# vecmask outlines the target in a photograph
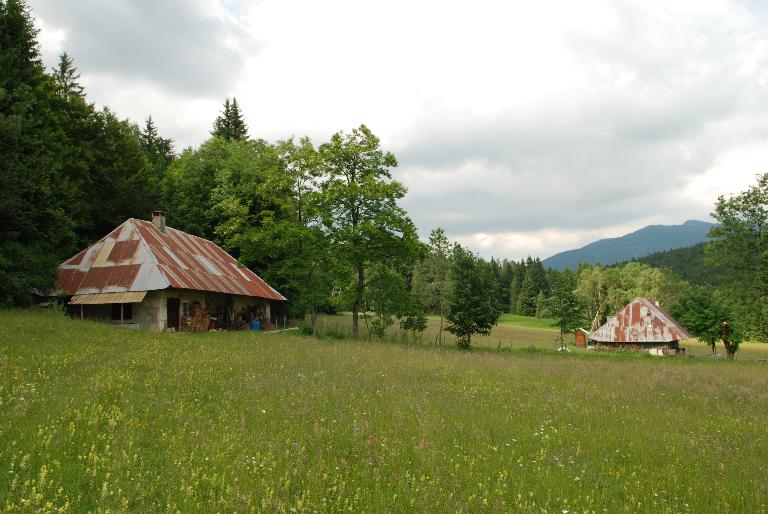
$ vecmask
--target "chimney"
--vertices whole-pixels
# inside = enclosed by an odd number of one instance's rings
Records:
[[[152,211],[152,222],[157,228],[160,232],[165,233],[166,229],[166,217],[164,211]]]

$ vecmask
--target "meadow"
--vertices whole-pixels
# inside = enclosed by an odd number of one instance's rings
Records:
[[[508,314],[503,314],[489,336],[477,336],[472,339],[472,344],[475,348],[508,351],[530,350],[532,346],[536,351],[552,352],[560,348],[559,333],[556,320]],[[390,342],[428,346],[436,346],[440,323],[438,316],[430,315],[423,335],[414,339],[411,333],[400,330],[397,321],[387,329],[385,339]],[[318,331],[321,336],[339,339],[351,337],[351,313],[341,313],[334,315],[318,315]],[[768,343],[745,342],[741,344],[736,360],[768,360]],[[681,346],[686,348],[686,356],[710,358],[712,354],[709,346],[695,339],[681,342]],[[569,334],[563,338],[570,352],[585,353],[594,353],[590,350],[576,348],[573,334]],[[454,346],[456,341],[455,335],[443,331],[442,346]],[[360,319],[360,334],[363,339],[368,339],[368,332],[364,319]],[[723,358],[725,354],[722,344],[718,344],[718,358]],[[301,324],[305,332],[309,331],[308,321]],[[626,358],[622,354],[612,356]],[[645,357],[645,355],[636,355],[633,357]]]
[[[490,348],[461,353],[451,347],[311,338],[292,333],[153,334],[76,320],[41,311],[0,311],[0,511],[9,512],[342,512],[768,512],[768,408],[768,365],[754,360],[678,359],[526,350],[524,344],[500,352]],[[512,325],[505,330],[536,330]]]

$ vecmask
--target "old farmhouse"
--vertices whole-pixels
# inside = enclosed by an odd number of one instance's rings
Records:
[[[76,317],[103,320],[154,331],[206,330],[215,327],[240,326],[255,319],[267,324],[270,318],[270,304],[287,300],[254,273],[212,242],[166,226],[165,213],[155,210],[152,222],[131,218],[100,240],[61,264],[59,268],[56,289],[71,297],[68,306],[69,313]]]
[[[685,329],[655,302],[646,298],[637,297],[588,337],[592,347],[607,349],[621,349],[639,351],[648,351],[655,354],[668,353],[676,354],[680,350],[679,341],[693,337]]]

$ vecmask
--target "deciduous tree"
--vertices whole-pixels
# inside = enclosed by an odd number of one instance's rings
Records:
[[[757,183],[740,194],[729,197],[719,196],[712,216],[720,223],[710,231],[711,241],[706,245],[705,252],[709,262],[724,269],[728,280],[724,288],[739,317],[744,320],[750,331],[750,335],[764,339],[768,338],[768,173],[757,176]]]
[[[451,268],[451,288],[448,295],[449,312],[447,316],[448,326],[446,330],[454,334],[457,338],[457,345],[462,349],[468,349],[471,344],[471,338],[475,335],[489,335],[492,327],[496,325],[501,314],[501,307],[497,298],[498,285],[491,268],[476,255],[456,244],[453,250]]]
[[[578,298],[575,293],[577,282],[577,276],[567,268],[559,273],[553,281],[552,293],[548,301],[548,308],[551,315],[557,319],[559,330],[559,337],[561,348],[565,347],[564,340],[565,336],[572,333],[584,323],[583,310]]]
[[[342,287],[341,293],[352,313],[352,330],[354,338],[359,336],[359,318],[368,281],[368,273],[372,266],[396,266],[410,269],[419,252],[420,246],[413,223],[397,202],[405,196],[406,188],[392,178],[391,171],[397,164],[395,156],[381,149],[379,140],[364,124],[348,133],[339,132],[333,135],[330,141],[319,146],[324,175],[321,185],[322,216],[326,232],[330,239],[336,261],[348,270],[351,276],[349,282]]]
[[[715,354],[717,341],[723,341],[727,356],[733,358],[743,338],[743,332],[738,322],[734,320],[733,313],[723,299],[718,297],[709,287],[696,287],[688,290],[671,309],[673,316],[693,335],[710,346]],[[724,323],[728,328],[727,333],[724,333]]]

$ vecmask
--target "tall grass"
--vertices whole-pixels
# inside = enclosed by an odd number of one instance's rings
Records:
[[[241,333],[173,334],[142,333],[30,311],[0,312],[0,511],[262,512],[510,512],[759,512],[768,510],[768,408],[768,367],[763,363],[700,359],[606,358],[542,353],[461,352],[429,347],[312,339],[293,335]]]

